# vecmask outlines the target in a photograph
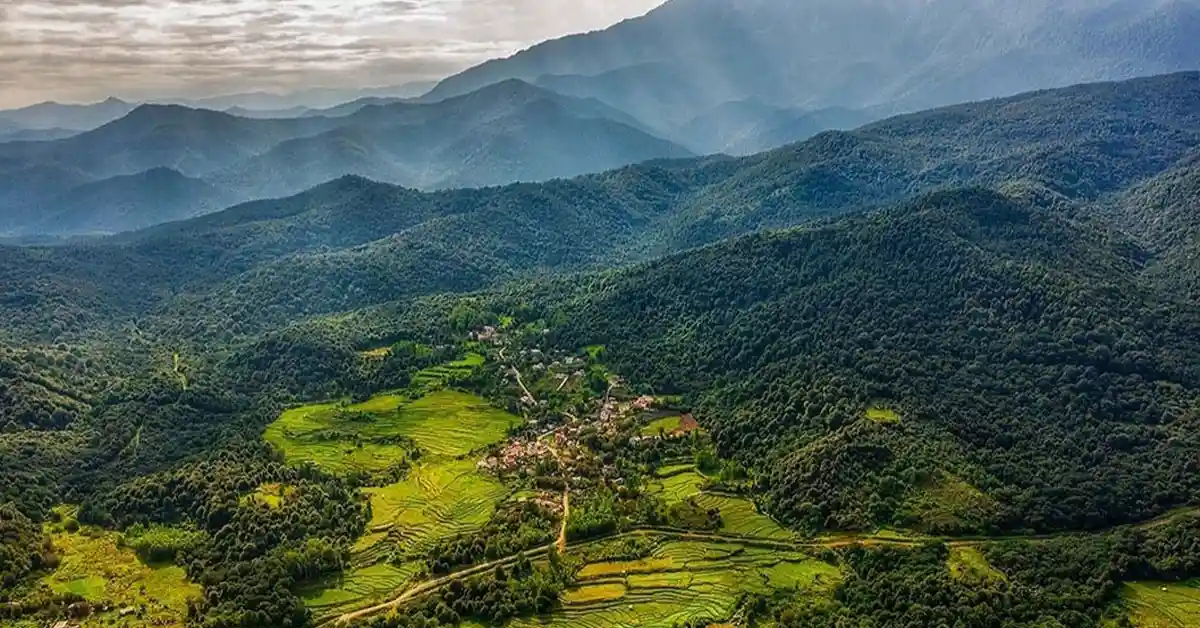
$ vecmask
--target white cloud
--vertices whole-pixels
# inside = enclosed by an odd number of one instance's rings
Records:
[[[199,96],[250,90],[278,91],[314,86],[345,87],[393,84],[409,80],[438,78],[495,56],[506,55],[544,39],[603,27],[653,8],[663,0],[5,0],[0,9],[0,107],[17,106],[40,100],[89,101],[115,94],[132,98],[174,95]]]

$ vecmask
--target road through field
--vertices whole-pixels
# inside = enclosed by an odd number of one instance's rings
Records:
[[[1050,539],[1060,535],[990,537],[922,537],[902,538],[869,534],[847,534],[786,541],[664,527],[644,527],[579,542],[573,545],[566,542],[565,524],[555,545],[561,553],[573,547],[578,548],[602,542],[633,536],[661,536],[681,540],[733,543],[786,550],[824,549],[837,548],[857,544],[911,547],[930,542],[938,542],[959,546],[977,546],[1018,540],[1029,541]],[[344,614],[326,623],[341,626],[362,618],[398,607],[411,600],[433,592],[453,581],[484,573],[493,568],[514,563],[523,554],[517,554],[448,574],[413,587],[392,600],[364,609]],[[1200,506],[1178,510],[1138,525],[1139,528],[1155,527],[1180,516],[1200,513]],[[525,557],[534,558],[545,554],[549,547],[524,552]],[[564,491],[564,508],[569,497]],[[564,524],[568,514],[564,510]]]

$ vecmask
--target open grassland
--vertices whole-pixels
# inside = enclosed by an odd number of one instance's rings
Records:
[[[796,595],[829,596],[841,577],[838,568],[801,553],[748,547],[735,543],[675,541],[662,544],[643,560],[594,562],[586,565],[578,572],[578,584],[562,594],[563,607],[548,617],[515,621],[512,625],[521,628],[537,626],[565,626],[589,628],[611,628],[615,626],[673,627],[690,620],[718,621],[729,617],[740,594],[788,591]]]
[[[1148,582],[1130,583],[1123,586],[1122,597],[1124,602],[1130,613],[1130,619],[1135,628],[1200,628],[1200,581],[1193,581],[1186,583],[1170,583]]]
[[[508,429],[520,423],[521,419],[489,405],[480,397],[456,391],[439,390],[414,400],[395,394],[378,396],[360,404],[346,405],[331,403],[310,405],[288,410],[266,429],[264,437],[283,452],[288,462],[294,464],[310,462],[331,472],[382,471],[406,459],[408,453],[401,439],[409,438],[428,455],[459,456],[503,439]]]
[[[202,592],[200,587],[189,582],[183,569],[177,566],[150,566],[140,561],[132,549],[117,547],[118,533],[87,527],[73,534],[54,526],[48,529],[61,559],[59,567],[41,581],[55,591],[76,593],[94,604],[108,603],[114,610],[94,615],[81,623],[82,627],[107,626],[138,628],[153,626],[184,626],[186,618],[187,603],[190,598],[199,598]],[[132,607],[139,612],[120,618],[119,610]]]

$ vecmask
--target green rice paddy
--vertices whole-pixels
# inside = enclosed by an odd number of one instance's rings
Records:
[[[1125,584],[1122,593],[1122,599],[1129,612],[1130,620],[1135,628],[1200,628],[1200,580],[1182,583],[1142,582]]]
[[[380,602],[392,597],[418,575],[422,567],[420,561],[397,564],[382,563],[350,568],[345,572],[299,592],[303,602],[319,618],[328,617],[372,603]]]
[[[290,463],[311,462],[333,471],[379,471],[407,458],[414,444],[423,454],[411,466],[403,480],[384,486],[362,490],[370,500],[372,516],[367,532],[352,548],[352,566],[344,574],[301,592],[305,603],[321,618],[365,606],[392,596],[423,569],[422,556],[436,541],[480,529],[491,516],[497,504],[506,498],[510,490],[494,478],[477,472],[474,451],[503,440],[510,428],[522,422],[520,418],[495,408],[476,396],[443,388],[414,399],[399,394],[383,395],[356,405],[320,404],[288,411],[266,431],[265,437],[281,449]],[[482,356],[470,356],[461,362],[437,368],[470,369],[482,362]],[[335,441],[327,437],[332,433],[339,435]]]
[[[520,423],[518,417],[493,407],[477,396],[450,390],[438,390],[414,400],[399,394],[383,395],[359,404],[345,405],[334,403],[309,405],[289,410],[267,428],[264,437],[283,452],[290,464],[309,462],[332,472],[374,472],[383,471],[407,458],[409,452],[398,437],[409,437],[427,455],[460,456],[503,439],[509,428]]]
[[[841,578],[838,568],[801,553],[755,548],[733,543],[675,541],[661,544],[651,556],[641,560],[598,562],[585,565],[578,573],[578,584],[562,594],[562,608],[548,617],[513,621],[511,625],[518,628],[541,626],[566,626],[588,628],[609,628],[613,626],[670,627],[692,620],[718,621],[729,617],[740,594],[752,592],[794,591],[796,595],[829,596]]]
[[[484,364],[485,360],[483,355],[476,353],[469,353],[464,359],[424,369],[416,373],[413,377],[414,385],[428,389],[434,389],[444,387],[458,380],[469,376],[475,368]]]

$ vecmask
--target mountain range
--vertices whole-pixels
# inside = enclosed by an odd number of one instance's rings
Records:
[[[1024,0],[1016,4],[996,1],[906,0],[899,1],[671,0],[655,10],[604,30],[545,42],[506,59],[490,61],[443,80],[425,94],[425,83],[363,90],[313,90],[282,95],[254,93],[182,102],[188,105],[136,105],[115,99],[87,107],[47,103],[0,115],[0,233],[12,236],[114,233],[213,211],[215,204],[289,195],[347,174],[423,189],[484,186],[575,176],[647,160],[705,154],[751,155],[811,137],[825,130],[849,130],[898,112],[1055,86],[1200,67],[1200,0]],[[163,167],[203,185],[176,185],[169,191],[136,186],[132,177]],[[81,220],[78,186],[100,184],[124,192],[94,197],[118,207],[94,205],[99,219]],[[168,181],[150,175],[139,181]]]
[[[691,156],[688,150],[648,134],[634,118],[597,101],[567,97],[517,81],[506,81],[464,96],[432,104],[403,103],[366,104],[344,115],[252,120],[214,111],[177,106],[143,105],[120,119],[88,132],[57,141],[0,143],[0,177],[5,183],[0,202],[6,219],[0,229],[17,234],[34,232],[68,234],[124,231],[213,210],[217,198],[232,202],[292,194],[348,173],[425,189],[489,185],[567,177],[652,159]],[[99,218],[81,220],[77,198],[91,198]],[[92,196],[88,191],[98,184],[119,194]],[[174,175],[145,176],[148,170],[173,169]],[[119,207],[105,207],[104,202],[120,198]],[[197,180],[188,185],[176,185],[185,178]],[[185,189],[199,193],[190,198]]]
[[[939,0],[671,0],[655,10],[602,31],[547,41],[510,57],[485,63],[444,80],[424,98],[432,102],[508,78],[518,78],[580,97],[593,97],[634,114],[667,138],[700,152],[716,152],[734,144],[733,137],[700,138],[687,133],[688,123],[730,103],[748,99],[798,115],[838,106],[878,118],[889,113],[1000,96],[1036,89],[1200,68],[1200,2],[1193,0],[1023,0],[1019,2]]]
[[[984,185],[1049,204],[1078,205],[1099,217],[1113,213],[1103,208],[1114,196],[1179,168],[1193,168],[1200,141],[1200,73],[1183,73],[1117,83],[1092,84],[940,109],[891,118],[851,132],[828,131],[802,143],[747,158],[716,157],[649,163],[569,180],[427,193],[348,176],[292,197],[248,203],[192,220],[165,225],[84,246],[52,249],[4,249],[11,295],[3,312],[13,321],[27,319],[54,302],[110,304],[79,309],[72,317],[79,325],[103,312],[142,316],[169,312],[172,325],[199,317],[216,333],[249,333],[262,326],[434,292],[471,290],[542,272],[595,269],[672,254],[763,229],[784,228],[954,187]],[[1120,204],[1122,213],[1144,202]]]

